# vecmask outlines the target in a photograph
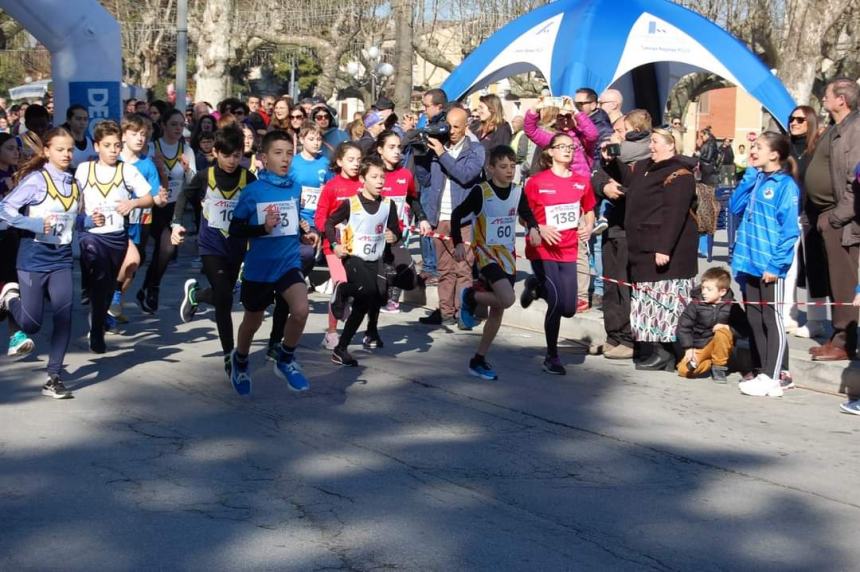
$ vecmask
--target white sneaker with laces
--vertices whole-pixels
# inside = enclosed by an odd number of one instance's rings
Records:
[[[324,337],[322,344],[323,347],[328,350],[332,350],[336,347],[339,342],[339,335],[335,332],[327,332]]]
[[[760,374],[755,378],[749,381],[741,382],[738,386],[742,394],[750,396],[761,397],[782,397],[784,393],[779,380],[775,380],[764,374]]]

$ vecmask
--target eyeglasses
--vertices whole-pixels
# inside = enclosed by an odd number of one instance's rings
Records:
[[[577,109],[581,110],[585,105],[589,105],[597,103],[594,101],[574,101],[574,104]]]
[[[293,119],[304,119],[304,115],[302,114],[296,114],[294,115],[290,115],[290,118]]]
[[[797,123],[801,124],[806,122],[807,120],[805,116],[791,116],[789,120],[789,123]]]
[[[321,120],[328,120],[329,116],[325,114],[322,114],[314,116],[314,119],[318,121]]]
[[[569,144],[560,144],[550,147],[553,149],[555,149],[563,151],[572,151],[574,148],[574,146]]]

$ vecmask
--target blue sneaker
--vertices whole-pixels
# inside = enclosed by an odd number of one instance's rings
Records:
[[[843,412],[856,415],[860,415],[860,399],[857,399],[849,401],[840,404],[840,408]]]
[[[7,355],[11,356],[22,357],[32,352],[35,346],[34,342],[22,331],[18,331],[10,337]]]
[[[105,317],[104,325],[105,333],[112,334],[119,334],[119,323],[118,319],[108,313]]]
[[[246,361],[245,364],[240,364],[237,358],[237,351],[233,350],[231,354],[231,365],[230,380],[236,392],[240,395],[249,395],[251,391],[251,377],[249,371],[249,361]]]
[[[466,330],[470,330],[477,325],[477,321],[474,315],[474,309],[467,302],[467,296],[471,288],[462,288],[460,295],[460,308],[458,320],[458,323],[461,329]]]
[[[289,388],[293,391],[300,392],[307,391],[310,386],[308,381],[304,375],[300,366],[294,358],[290,363],[280,359],[274,363],[274,371],[277,376],[286,381]]]
[[[498,376],[487,361],[479,362],[473,358],[470,362],[469,367],[469,373],[474,376],[478,377],[482,379],[492,381],[498,379]]]

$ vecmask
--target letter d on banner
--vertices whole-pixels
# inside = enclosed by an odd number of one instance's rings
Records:
[[[120,82],[69,82],[69,105],[79,104],[86,107],[90,118],[88,130],[91,136],[95,124],[106,119],[111,119],[119,121],[121,117],[122,103],[120,99]]]

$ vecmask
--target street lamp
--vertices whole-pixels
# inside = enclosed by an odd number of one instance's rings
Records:
[[[377,82],[394,74],[394,67],[389,63],[381,61],[382,57],[382,52],[378,46],[370,46],[365,52],[368,62],[372,67],[367,71],[358,61],[351,61],[347,63],[346,68],[347,73],[357,80],[361,80],[366,70],[370,78],[371,84],[371,97],[374,102],[377,98]]]

